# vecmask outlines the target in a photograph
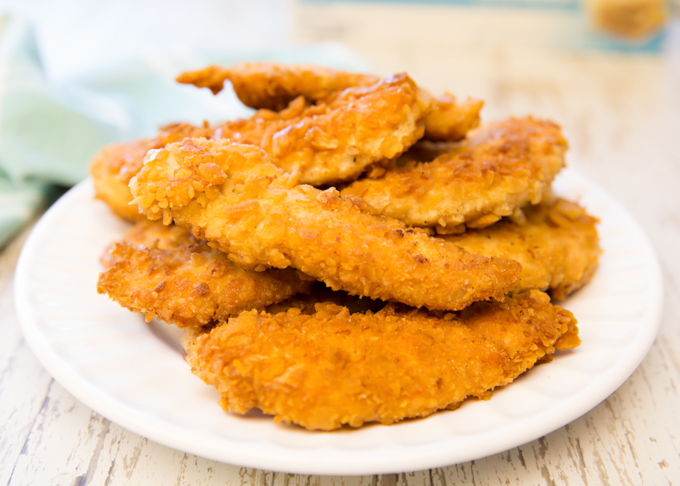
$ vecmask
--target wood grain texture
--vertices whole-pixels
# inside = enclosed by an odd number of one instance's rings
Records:
[[[680,134],[672,123],[680,114],[680,59],[673,48],[666,56],[630,56],[560,52],[516,51],[501,48],[475,51],[408,40],[398,43],[363,42],[361,38],[343,38],[340,32],[336,37],[363,53],[383,72],[406,70],[420,82],[436,91],[448,89],[457,94],[477,96],[487,101],[484,118],[531,113],[560,121],[571,144],[568,163],[599,183],[630,210],[647,232],[662,264],[665,292],[661,331],[648,356],[625,384],[595,409],[565,427],[529,444],[483,459],[439,469],[378,476],[348,477],[318,477],[269,472],[218,463],[166,448],[118,427],[78,402],[44,371],[22,338],[13,305],[13,271],[26,231],[0,254],[0,339],[3,344],[0,362],[0,484],[23,485],[162,485],[363,486],[465,486],[548,484],[591,485],[649,485],[680,484],[680,366],[680,189]]]

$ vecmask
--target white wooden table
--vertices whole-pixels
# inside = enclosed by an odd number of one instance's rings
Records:
[[[499,48],[489,50],[443,49],[423,43],[356,43],[352,47],[364,53],[383,72],[407,70],[416,80],[436,91],[448,89],[457,94],[479,96],[487,101],[486,119],[531,113],[561,122],[571,143],[569,162],[619,199],[635,216],[651,238],[663,268],[665,296],[660,335],[640,367],[623,386],[600,405],[572,423],[536,441],[492,457],[439,469],[371,477],[311,477],[261,471],[210,461],[161,446],[113,424],[74,399],[42,368],[22,337],[13,302],[13,271],[28,229],[0,254],[0,484],[70,485],[253,484],[286,486],[290,484],[399,485],[411,486],[564,484],[575,485],[623,484],[680,484],[680,177],[680,42],[675,42],[675,51],[665,56],[632,56],[533,52]]]

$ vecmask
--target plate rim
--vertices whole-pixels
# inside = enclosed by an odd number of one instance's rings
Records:
[[[662,275],[659,263],[648,237],[627,209],[597,184],[573,169],[564,169],[566,173],[587,188],[587,193],[594,192],[614,206],[641,238],[650,272],[650,301],[646,307],[645,321],[644,346],[637,346],[638,354],[619,367],[616,380],[600,383],[594,378],[585,389],[597,388],[599,398],[595,401],[583,392],[581,400],[568,401],[538,414],[532,427],[526,427],[519,422],[503,429],[507,431],[503,440],[493,436],[491,447],[486,444],[482,453],[479,446],[468,448],[467,453],[451,458],[444,444],[448,441],[442,439],[429,444],[392,444],[398,449],[418,452],[409,458],[368,457],[373,449],[343,450],[325,445],[315,450],[342,454],[340,461],[327,454],[328,461],[311,461],[302,453],[281,457],[271,453],[264,456],[255,454],[262,439],[239,443],[232,438],[220,437],[220,441],[232,443],[231,450],[217,450],[209,444],[201,443],[197,437],[176,437],[186,426],[164,429],[158,420],[149,420],[148,414],[118,400],[90,383],[56,353],[36,324],[36,316],[29,301],[30,261],[41,236],[71,198],[81,197],[83,192],[92,193],[92,179],[88,178],[72,188],[50,207],[33,229],[22,250],[16,266],[14,290],[16,310],[24,336],[39,361],[62,386],[80,401],[109,420],[132,432],[171,448],[228,464],[299,474],[326,475],[356,475],[392,473],[442,467],[487,457],[527,443],[557,430],[593,409],[620,387],[635,371],[649,351],[659,331],[663,297]],[[493,428],[476,437],[492,436]],[[351,465],[346,463],[345,454],[353,458]],[[292,449],[279,444],[273,444],[275,448]],[[309,449],[293,448],[298,453]],[[564,418],[555,421],[556,414]]]

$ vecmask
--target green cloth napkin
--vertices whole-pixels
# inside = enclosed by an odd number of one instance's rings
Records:
[[[311,62],[344,69],[366,71],[369,65],[340,45],[322,44],[268,51],[246,52],[201,52],[190,55],[129,59],[80,76],[65,83],[51,82],[46,75],[32,30],[27,22],[15,16],[0,16],[0,203],[0,247],[45,204],[52,185],[70,186],[87,177],[89,163],[93,155],[104,146],[113,142],[152,136],[158,127],[174,121],[187,121],[196,124],[206,120],[212,123],[249,115],[253,111],[244,107],[228,88],[215,97],[206,89],[199,89],[174,82],[175,76],[184,70],[201,68],[209,64],[229,65],[250,60],[267,60],[283,62]]]

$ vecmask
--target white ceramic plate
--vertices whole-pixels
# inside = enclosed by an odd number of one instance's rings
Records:
[[[94,200],[91,180],[84,181],[66,194],[43,217],[25,245],[16,272],[16,303],[26,339],[45,368],[75,397],[110,420],[130,430],[169,447],[227,463],[290,473],[359,475],[419,470],[477,459],[516,447],[554,431],[592,409],[620,386],[641,362],[657,335],[662,292],[659,266],[647,238],[625,209],[593,183],[573,171],[564,171],[556,182],[556,191],[586,205],[602,222],[599,228],[604,251],[600,268],[592,282],[562,304],[577,316],[583,345],[570,352],[558,352],[552,364],[539,366],[497,392],[490,401],[467,401],[459,410],[440,412],[429,417],[389,426],[376,425],[327,433],[309,432],[295,426],[275,425],[271,418],[256,414],[243,417],[225,414],[217,404],[219,394],[191,374],[182,357],[173,328],[160,323],[147,325],[140,316],[131,313],[96,292],[96,280],[101,269],[98,259],[106,245],[120,237],[128,226],[111,215],[104,203]]]

